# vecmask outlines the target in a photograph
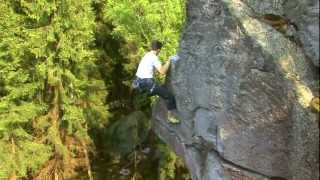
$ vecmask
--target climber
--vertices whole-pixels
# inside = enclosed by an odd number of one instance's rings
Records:
[[[136,78],[133,82],[133,88],[142,91],[147,92],[148,95],[151,96],[157,95],[164,99],[167,103],[168,114],[168,118],[169,122],[174,123],[179,123],[179,119],[175,118],[176,110],[176,102],[174,97],[172,93],[163,85],[159,85],[155,82],[154,77],[154,70],[156,69],[160,74],[164,75],[168,72],[170,65],[170,61],[178,61],[178,56],[174,56],[168,60],[162,65],[159,59],[158,55],[162,47],[162,43],[158,41],[153,41],[151,44],[151,50],[144,55],[139,64],[136,74]]]

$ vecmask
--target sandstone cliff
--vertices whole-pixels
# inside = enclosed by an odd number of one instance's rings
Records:
[[[176,96],[181,123],[177,125],[167,124],[166,119],[166,110],[163,102],[159,102],[154,109],[153,127],[156,133],[178,153],[185,160],[194,180],[244,179],[253,180],[271,179],[304,180],[319,180],[319,115],[310,110],[309,105],[312,98],[319,95],[319,50],[319,1],[315,0],[264,0],[260,1],[248,0],[189,0],[187,7],[187,20],[179,50],[181,60],[173,64],[168,84]]]

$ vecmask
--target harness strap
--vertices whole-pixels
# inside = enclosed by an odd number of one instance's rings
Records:
[[[152,93],[156,86],[157,85],[153,82],[152,88],[150,90],[151,94]]]

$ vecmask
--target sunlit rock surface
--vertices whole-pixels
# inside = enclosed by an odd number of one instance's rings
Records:
[[[319,73],[309,53],[315,49],[305,50],[313,46],[298,43],[303,41],[299,34],[303,31],[298,27],[283,29],[269,20],[287,20],[284,14],[290,11],[287,7],[289,1],[263,1],[235,0],[189,0],[187,8],[187,20],[179,50],[181,60],[173,64],[168,82],[176,96],[181,122],[178,126],[166,123],[166,111],[164,103],[160,101],[154,109],[153,127],[156,133],[180,155],[184,158],[194,180],[246,179],[259,180],[270,179],[315,180],[319,179],[319,115],[310,111],[309,105],[312,98],[319,95]],[[311,22],[312,26],[316,26],[319,21]],[[299,15],[299,9],[293,9]]]

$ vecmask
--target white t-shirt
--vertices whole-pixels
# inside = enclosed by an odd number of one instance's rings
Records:
[[[153,76],[155,68],[158,69],[161,67],[161,63],[159,59],[156,55],[155,52],[151,51],[145,54],[145,55],[140,62],[138,68],[136,75],[137,77],[142,78],[153,78]]]

